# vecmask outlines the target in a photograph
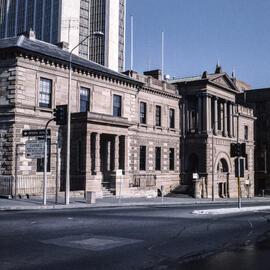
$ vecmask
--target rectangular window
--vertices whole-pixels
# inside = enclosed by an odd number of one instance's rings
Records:
[[[247,140],[248,140],[248,126],[245,126],[244,129],[244,139]]]
[[[156,147],[155,150],[155,169],[156,171],[160,171],[161,169],[161,147]]]
[[[51,108],[52,98],[52,80],[43,78],[40,78],[39,96],[39,107],[46,108]]]
[[[121,114],[122,108],[122,97],[118,95],[113,95],[113,116],[117,117],[121,117],[122,113]]]
[[[50,172],[50,168],[51,156],[51,140],[49,137],[47,140],[47,172]],[[44,172],[44,158],[38,158],[37,161],[37,172]]]
[[[90,89],[83,87],[81,87],[80,90],[80,112],[85,112],[89,111],[90,99]]]
[[[146,146],[140,146],[140,169],[141,171],[145,171],[146,169]]]
[[[161,106],[157,105],[156,106],[156,126],[161,127]]]
[[[175,128],[175,110],[173,109],[169,109],[169,126],[172,130],[173,129]]]
[[[147,104],[144,102],[140,102],[140,123],[142,124],[146,124],[146,112]]]
[[[174,170],[175,157],[174,156],[174,148],[170,148],[169,151],[169,170],[172,171]]]

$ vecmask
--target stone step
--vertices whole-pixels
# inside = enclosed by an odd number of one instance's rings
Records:
[[[110,197],[114,197],[114,195],[113,191],[110,190],[104,187],[102,187],[102,191],[103,197],[107,197],[106,198]]]

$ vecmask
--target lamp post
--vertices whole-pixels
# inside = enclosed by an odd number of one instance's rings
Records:
[[[72,54],[77,47],[79,46],[92,35],[98,37],[103,37],[105,33],[98,31],[92,33],[88,35],[71,50],[69,56],[69,73],[68,92],[68,104],[67,123],[67,143],[66,148],[67,146],[66,153],[66,178],[65,197],[65,204],[67,205],[69,204],[70,196],[70,137],[71,117],[71,107],[70,103],[71,93],[72,70]]]

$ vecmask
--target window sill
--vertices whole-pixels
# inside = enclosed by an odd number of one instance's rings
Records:
[[[174,128],[169,128],[169,131],[172,132],[176,132],[176,129]]]
[[[156,130],[158,130],[162,131],[164,129],[160,126],[154,126],[155,131]]]
[[[53,109],[51,108],[35,107],[35,111],[39,111],[48,112],[52,113],[53,111]]]
[[[149,126],[147,124],[139,123],[138,126],[141,127],[147,128]]]

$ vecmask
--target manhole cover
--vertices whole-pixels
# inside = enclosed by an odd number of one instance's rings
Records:
[[[141,240],[130,239],[124,238],[113,237],[101,236],[91,236],[82,235],[78,236],[70,236],[42,241],[42,243],[49,244],[53,244],[59,246],[84,249],[95,251],[100,251],[114,248],[123,246],[138,243],[143,241]]]

